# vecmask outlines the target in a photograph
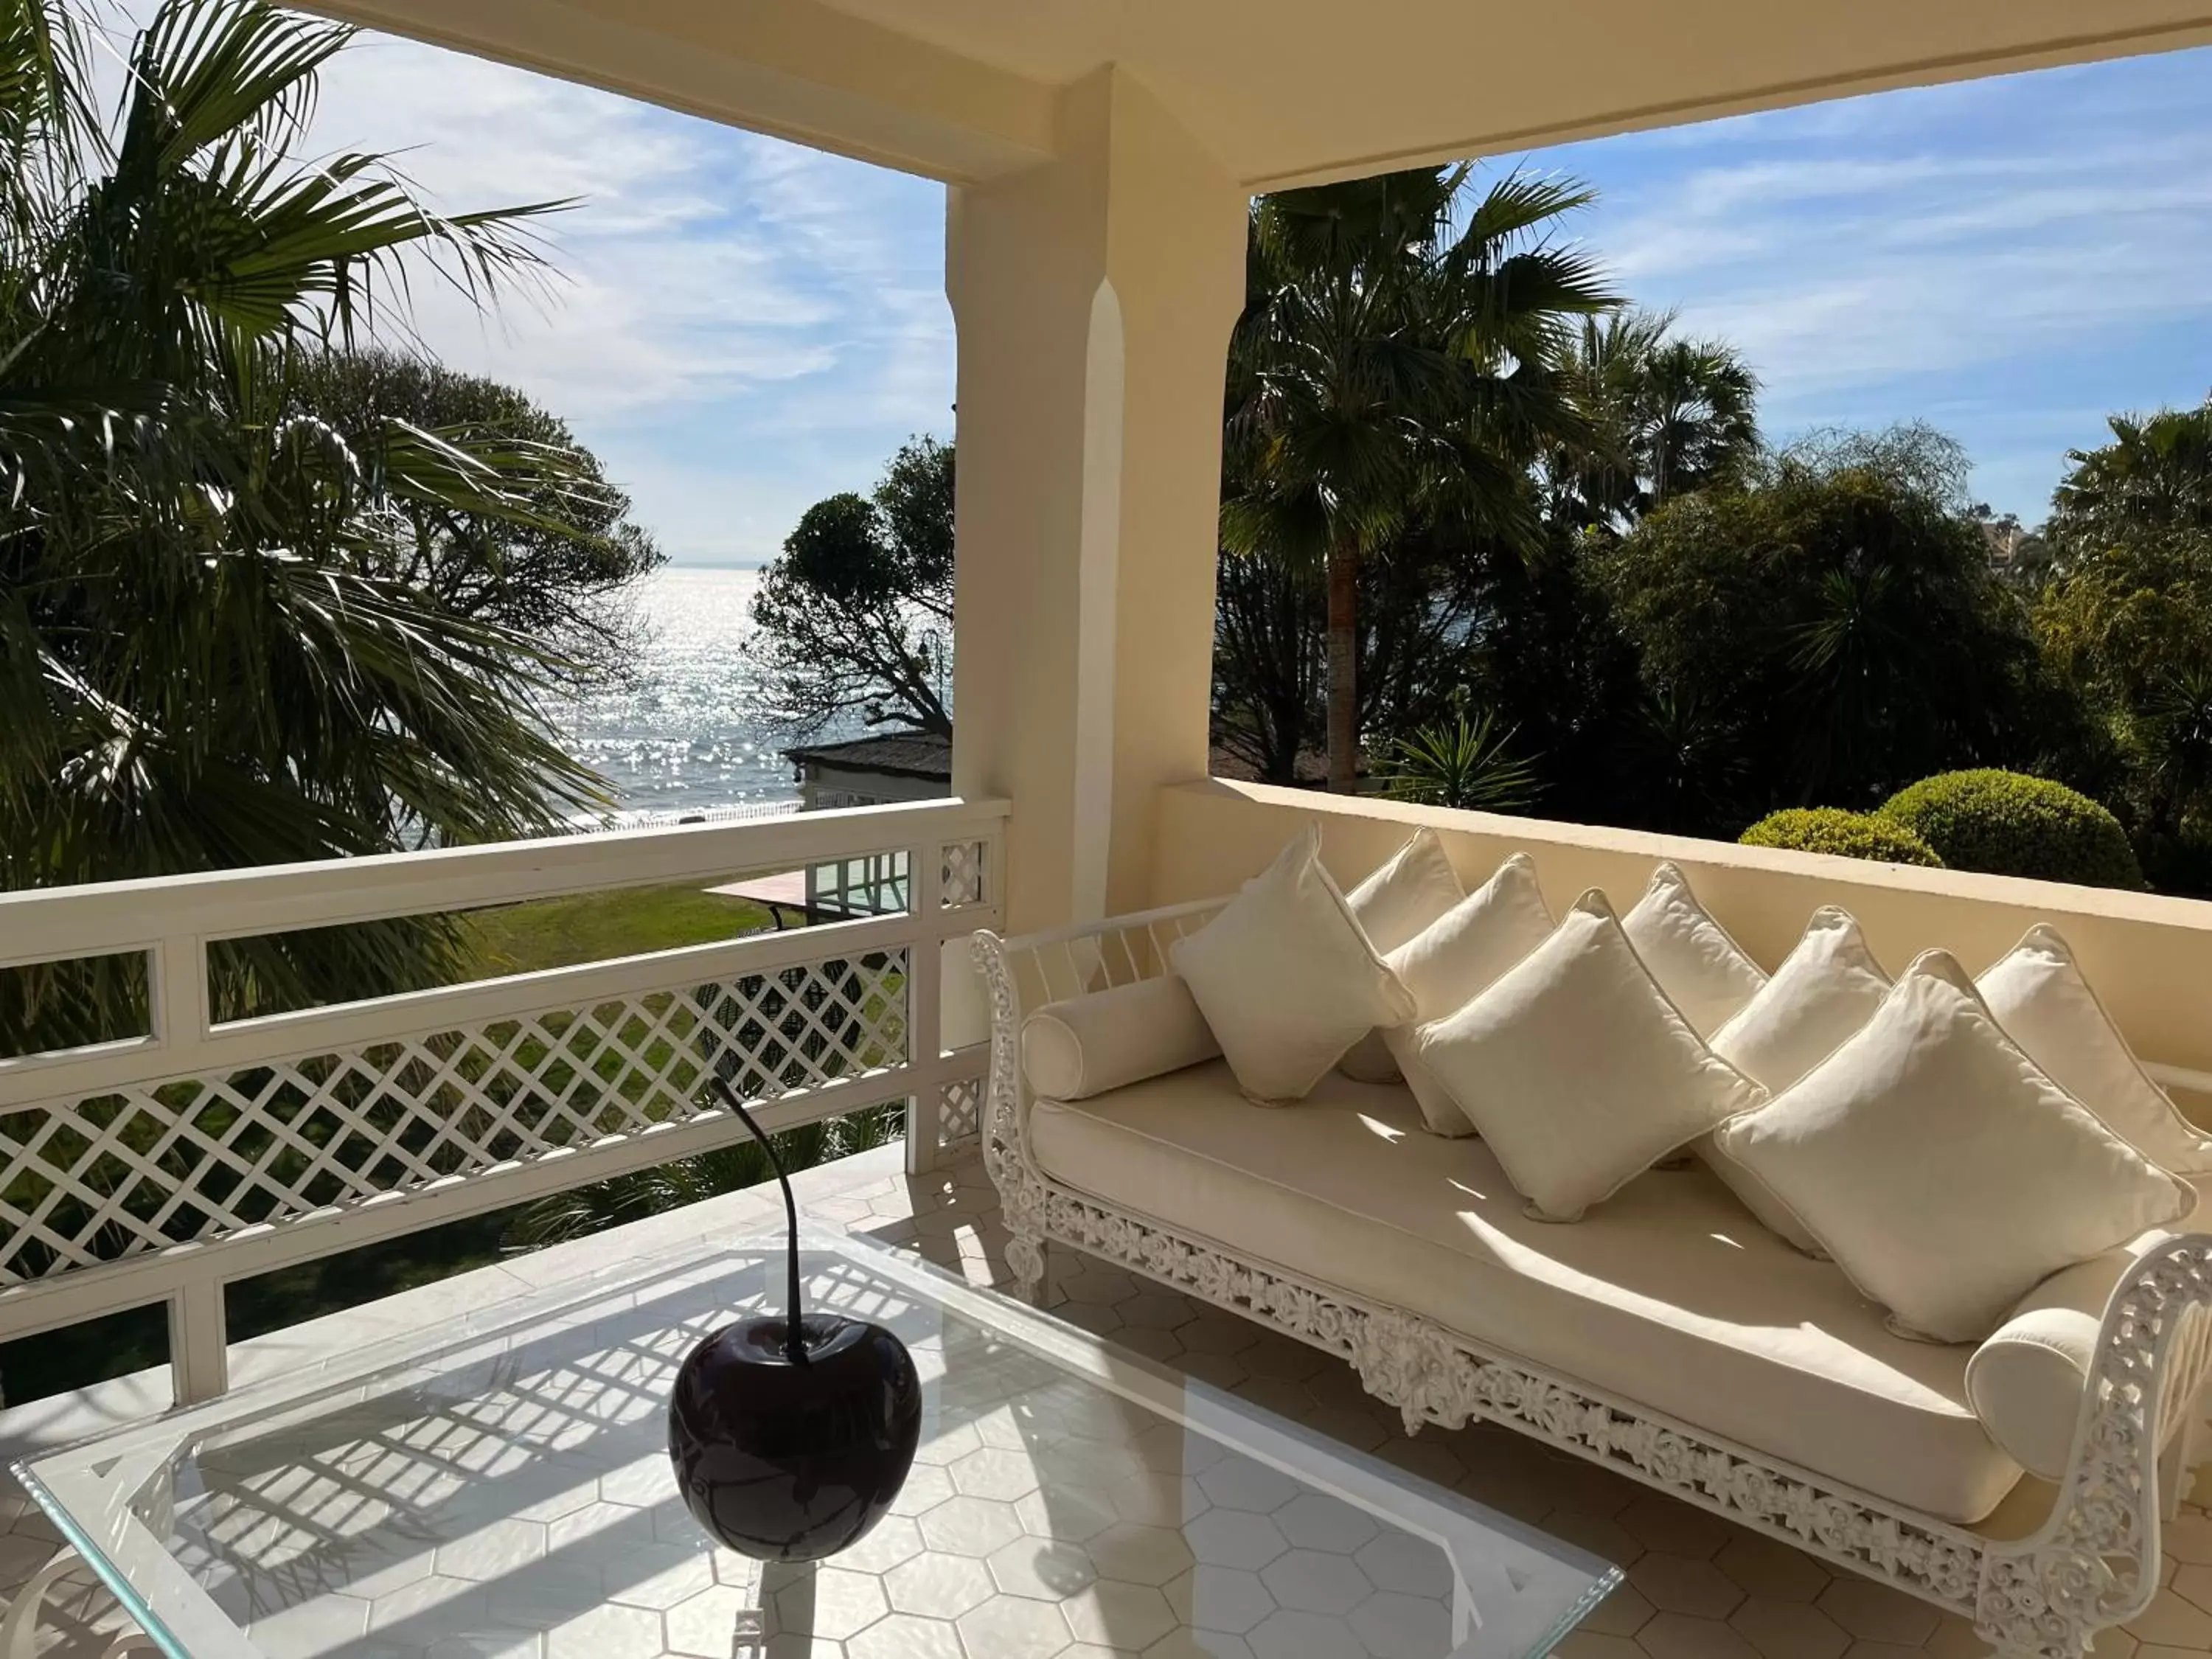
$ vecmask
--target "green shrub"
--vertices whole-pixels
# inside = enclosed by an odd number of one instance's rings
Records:
[[[1746,830],[1739,838],[1741,844],[1795,850],[1905,865],[1941,867],[1943,861],[1923,840],[1903,826],[1877,816],[1831,807],[1785,809],[1773,813]]]
[[[1883,805],[1880,814],[1919,836],[1950,867],[2088,885],[2141,890],[2145,884],[2136,855],[2120,823],[2105,806],[2057,781],[1988,768],[1939,775],[1909,786]]]

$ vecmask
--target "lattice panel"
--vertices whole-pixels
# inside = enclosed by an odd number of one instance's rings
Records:
[[[948,909],[979,905],[986,902],[987,843],[979,841],[947,843],[942,848],[941,908]]]
[[[467,1025],[432,1035],[125,1089],[0,1115],[0,1284],[22,1281],[492,1170],[664,1124],[725,1115],[702,1090],[713,1070],[745,1099],[764,1099],[907,1060],[907,955],[902,951],[802,964],[732,979]]]
[[[952,1080],[939,1086],[937,1107],[938,1139],[940,1147],[954,1147],[980,1137],[983,1081],[981,1077]]]

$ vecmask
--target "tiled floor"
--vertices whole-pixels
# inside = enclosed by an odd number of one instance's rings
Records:
[[[1895,1659],[1917,1654],[1958,1659],[1987,1651],[1963,1620],[1503,1430],[1486,1426],[1407,1437],[1395,1413],[1364,1395],[1350,1370],[1316,1352],[1095,1261],[1062,1251],[1055,1256],[1053,1285],[1058,1312],[1077,1324],[1457,1490],[1623,1565],[1629,1580],[1560,1650],[1566,1659]],[[915,1252],[979,1284],[1003,1281],[1005,1239],[992,1188],[972,1155],[928,1177],[905,1177],[891,1148],[809,1172],[799,1182],[808,1218]],[[629,1255],[649,1255],[658,1240],[705,1227],[762,1231],[778,1218],[766,1194],[757,1190],[501,1265],[236,1348],[233,1370],[241,1382],[328,1349]],[[2212,1515],[2193,1503],[2168,1533],[2164,1589],[2142,1620],[2099,1645],[2099,1658],[2169,1659],[2212,1653]],[[160,1407],[163,1377],[131,1378],[67,1401],[0,1413],[0,1455],[94,1432],[103,1422]],[[103,1591],[78,1582],[52,1600],[40,1650],[60,1659],[90,1659],[120,1621]],[[52,1553],[55,1537],[11,1486],[0,1494],[0,1586],[18,1583]],[[1013,1650],[967,1659],[1029,1659]]]

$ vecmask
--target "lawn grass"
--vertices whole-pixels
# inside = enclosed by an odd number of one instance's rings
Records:
[[[765,930],[774,925],[768,909],[757,904],[683,884],[617,890],[501,907],[469,914],[465,923],[474,945],[477,976],[517,974],[717,941]]]

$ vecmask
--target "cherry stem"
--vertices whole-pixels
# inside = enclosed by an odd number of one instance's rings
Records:
[[[810,1364],[801,1329],[801,1285],[796,1205],[790,1182],[772,1138],[763,1131],[720,1074],[710,1076],[709,1085],[760,1144],[781,1188],[787,1214],[787,1248],[788,1289],[786,1328],[786,1355],[792,1364],[803,1366]]]

